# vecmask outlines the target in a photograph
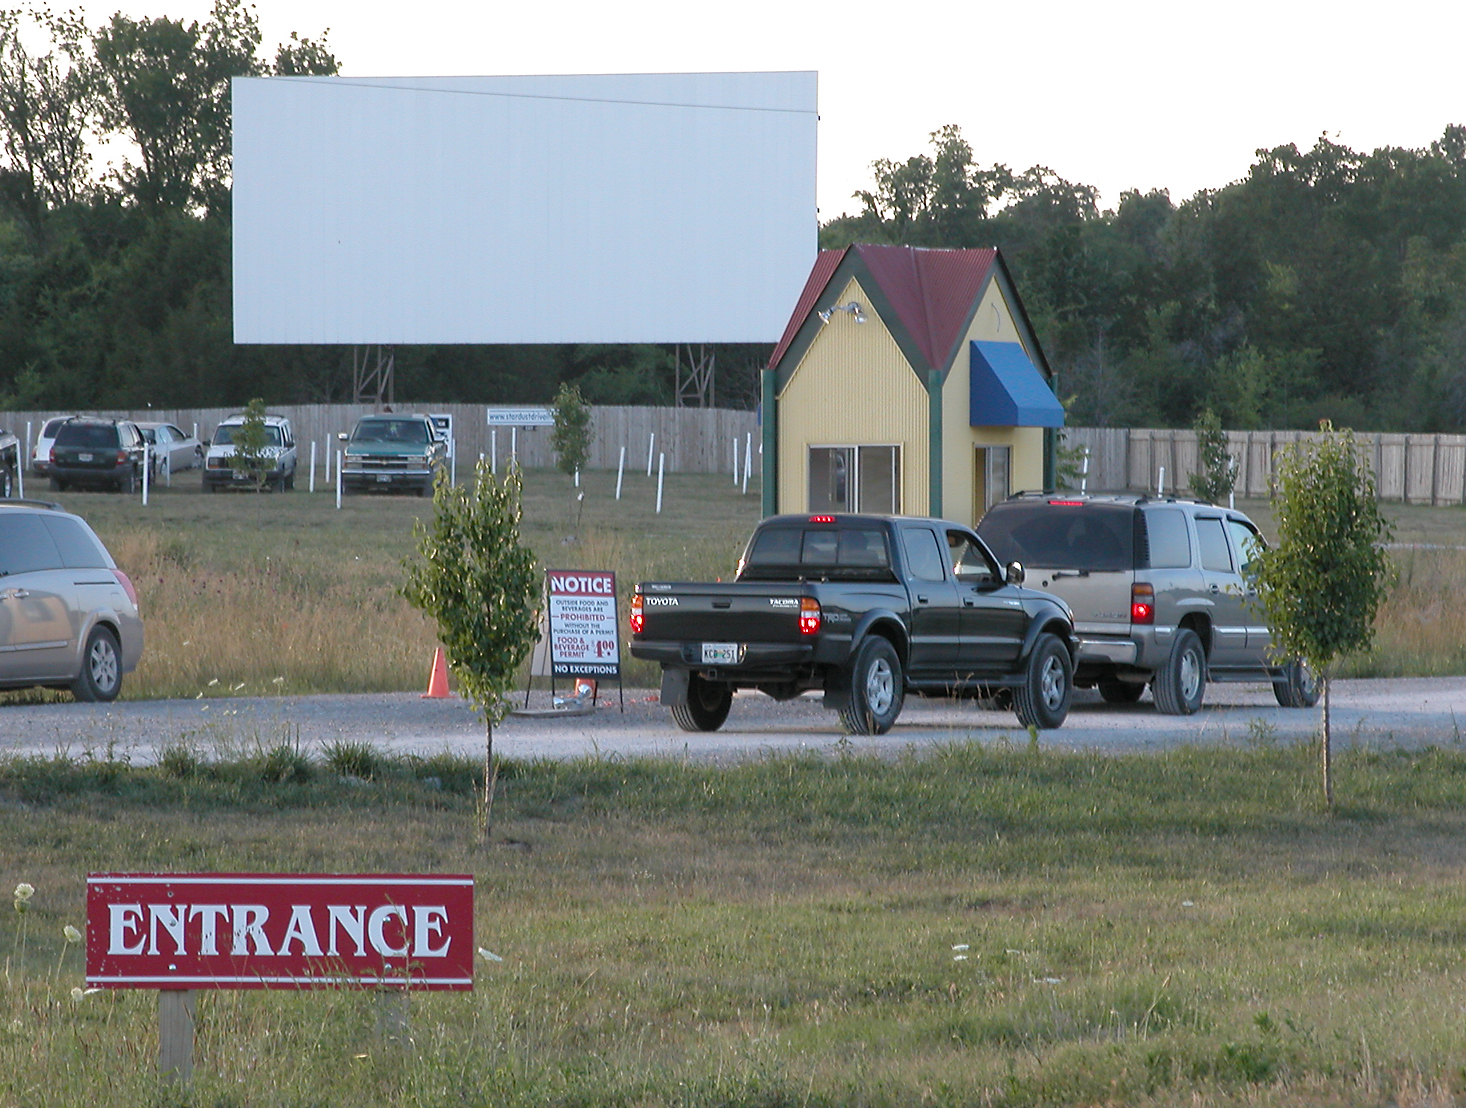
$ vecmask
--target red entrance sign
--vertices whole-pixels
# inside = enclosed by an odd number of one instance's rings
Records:
[[[469,875],[295,874],[92,874],[87,881],[86,981],[90,986],[174,990],[206,988],[302,988],[387,985],[428,990],[469,990],[473,983],[473,877]]]

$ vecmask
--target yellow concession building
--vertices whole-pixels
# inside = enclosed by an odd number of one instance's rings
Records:
[[[1000,254],[996,249],[947,250],[892,246],[858,245],[821,252],[763,378],[763,513],[862,512],[938,516],[974,525],[990,505],[1018,490],[1052,487],[1054,430],[1063,425],[1063,411],[1050,386],[1052,376]]]

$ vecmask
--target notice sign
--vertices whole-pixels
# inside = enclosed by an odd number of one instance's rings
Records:
[[[547,574],[551,674],[558,676],[619,677],[619,657],[615,574],[607,571],[549,570]]]
[[[87,887],[86,978],[88,986],[174,990],[209,988],[303,988],[388,985],[427,990],[471,990],[473,982],[473,879],[472,875],[294,874],[92,874]]]

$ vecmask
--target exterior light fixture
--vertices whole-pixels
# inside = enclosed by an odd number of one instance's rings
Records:
[[[847,312],[852,316],[857,324],[863,324],[867,319],[861,306],[855,300],[846,304],[832,306],[817,313],[823,324],[828,324],[835,312]]]

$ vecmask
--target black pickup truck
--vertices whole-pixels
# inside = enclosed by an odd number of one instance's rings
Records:
[[[684,731],[715,731],[727,719],[734,689],[755,688],[781,701],[822,689],[825,707],[839,711],[844,728],[854,734],[884,734],[897,719],[906,694],[1010,700],[1021,724],[1046,729],[1060,727],[1070,707],[1076,641],[1072,615],[1062,599],[1022,587],[1024,568],[1014,561],[1004,570],[984,543],[968,528],[938,519],[857,515],[771,516],[753,532],[733,583],[640,583],[630,604],[631,655],[662,664],[661,699]]]

